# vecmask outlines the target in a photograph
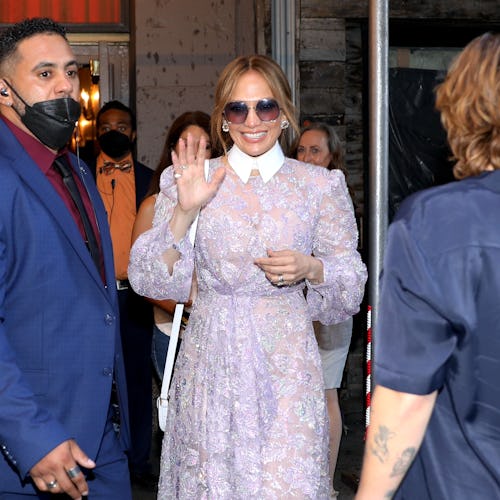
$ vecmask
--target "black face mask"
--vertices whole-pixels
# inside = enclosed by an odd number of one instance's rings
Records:
[[[111,130],[97,137],[100,147],[104,153],[113,159],[117,159],[121,158],[130,152],[132,148],[132,142],[128,136],[116,130]]]
[[[25,112],[21,115],[17,109],[13,107],[20,117],[23,124],[44,144],[51,149],[58,150],[65,146],[70,140],[81,112],[81,108],[79,103],[73,99],[68,97],[38,102],[30,106],[24,100],[10,84],[8,85],[25,106]]]

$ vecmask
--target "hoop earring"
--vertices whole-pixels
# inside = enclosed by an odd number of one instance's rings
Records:
[[[229,132],[229,125],[227,121],[225,120],[223,120],[222,127],[222,131],[226,133]]]
[[[288,128],[290,124],[288,120],[286,118],[282,120],[280,126],[281,129],[284,130]]]

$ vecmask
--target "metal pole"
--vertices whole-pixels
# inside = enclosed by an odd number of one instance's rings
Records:
[[[379,295],[378,281],[382,268],[384,250],[388,220],[388,90],[388,0],[370,0],[369,11],[369,113],[370,117],[369,150],[369,261],[368,265],[370,276],[368,287],[369,301],[371,308],[371,335],[375,344]]]
[[[287,76],[291,89],[293,102],[295,102],[296,94],[296,79],[295,64],[296,60],[295,41],[295,0],[273,0],[271,5],[272,23],[272,55],[274,59],[281,67]]]

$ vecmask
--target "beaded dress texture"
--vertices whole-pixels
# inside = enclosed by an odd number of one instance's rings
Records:
[[[358,311],[364,290],[366,270],[357,251],[357,231],[352,205],[343,174],[286,158],[278,172],[266,183],[257,175],[244,184],[230,167],[217,194],[200,212],[195,245],[191,245],[188,235],[175,245],[168,221],[178,198],[171,166],[161,176],[161,191],[157,198],[153,228],[140,236],[132,249],[128,276],[135,290],[145,296],[187,301],[193,273],[196,269],[198,292],[182,342],[170,390],[169,416],[163,442],[158,498],[187,500],[324,499],[329,497],[327,412],[325,406],[321,365],[311,320],[330,324],[344,320]],[[254,263],[254,259],[267,256],[267,249],[280,250],[291,249],[320,258],[324,265],[324,282],[317,286],[304,281],[291,286],[279,287],[271,283]],[[170,274],[161,254],[174,245],[182,256]],[[224,164],[222,157],[210,160],[209,174]]]

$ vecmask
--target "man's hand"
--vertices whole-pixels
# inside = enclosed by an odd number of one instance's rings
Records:
[[[30,470],[30,474],[35,484],[40,491],[46,491],[56,494],[65,493],[73,499],[78,500],[82,498],[82,495],[88,495],[88,487],[83,473],[79,470],[79,466],[89,469],[95,468],[95,464],[79,447],[74,440],[69,440],[60,444],[45,456]]]

